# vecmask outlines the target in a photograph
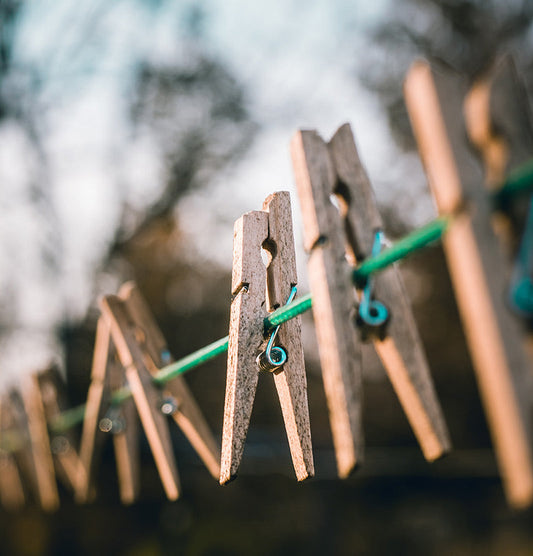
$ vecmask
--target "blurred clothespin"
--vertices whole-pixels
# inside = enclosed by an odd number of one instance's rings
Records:
[[[26,494],[24,489],[23,482],[17,462],[16,457],[16,452],[23,448],[24,439],[17,433],[9,400],[7,395],[0,400],[0,500],[3,507],[10,511],[20,510],[24,506],[26,499]]]
[[[171,500],[179,496],[179,484],[177,468],[174,460],[166,416],[171,415],[189,440],[213,476],[218,478],[220,456],[216,442],[183,377],[178,376],[165,384],[163,393],[153,382],[152,378],[162,366],[170,364],[172,360],[164,338],[140,293],[134,283],[130,282],[123,285],[118,296],[107,296],[101,301],[102,316],[99,320],[92,375],[92,381],[88,396],[81,449],[81,454],[88,479],[80,484],[80,499],[86,499],[90,492],[96,435],[98,426],[113,433],[122,500],[130,504],[135,498],[139,489],[138,446],[136,420],[138,411],[167,495]],[[112,391],[123,386],[125,373],[133,394],[133,400],[125,400],[118,406],[111,405],[106,414],[104,408],[109,405]],[[109,361],[108,355],[111,345],[116,351],[116,357]]]
[[[78,484],[81,462],[75,446],[75,439],[72,431],[55,432],[49,426],[50,446],[57,475],[68,488],[75,492]],[[45,418],[48,425],[52,423],[67,407],[65,385],[57,369],[53,367],[36,375],[37,382],[41,396]]]
[[[94,479],[97,461],[105,433],[112,434],[119,483],[120,499],[125,504],[130,504],[135,501],[140,489],[138,419],[133,400],[128,399],[118,406],[111,404],[112,394],[125,385],[125,374],[111,339],[110,326],[107,319],[102,316],[98,319],[91,375],[91,382],[88,393],[80,447],[81,465],[77,485],[76,500],[83,503],[92,499],[94,495]]]
[[[209,427],[200,409],[188,387],[184,377],[179,376],[165,383],[160,405],[161,411],[167,415],[171,415],[196,451],[213,477],[218,479],[220,475],[220,451]],[[158,368],[172,363],[172,359],[164,338],[139,290],[133,282],[128,282],[121,287],[119,294],[134,322],[145,334],[144,347],[150,358],[149,370],[153,374],[157,373]]]
[[[509,301],[513,310],[526,318],[533,320],[533,200],[530,187],[517,194],[510,193],[513,180],[525,180],[524,174],[529,171],[531,183],[533,172],[533,124],[529,102],[524,85],[519,76],[513,59],[509,54],[498,60],[487,74],[476,81],[465,99],[465,119],[469,138],[478,151],[484,166],[485,185],[493,200],[493,222],[497,219],[495,230],[507,253],[515,262],[510,282]]]
[[[103,298],[100,304],[103,316],[109,323],[112,338],[117,350],[120,361],[125,370],[127,381],[133,395],[133,399],[154,458],[166,495],[171,500],[178,499],[180,490],[178,473],[173,452],[167,420],[161,400],[161,392],[152,380],[152,376],[158,369],[148,347],[151,341],[150,336],[144,324],[140,325],[136,320],[126,301],[117,296],[110,295]]]
[[[24,440],[17,453],[20,459],[21,466],[26,470],[25,475],[29,476],[37,499],[40,504],[45,511],[56,511],[59,506],[59,498],[55,476],[53,460],[44,407],[38,382],[37,375],[30,375],[23,379],[18,389],[13,391],[9,397],[9,407],[14,418],[13,422],[17,430]]]
[[[280,402],[295,472],[299,482],[314,475],[314,469],[308,408],[306,379],[300,329],[300,319],[296,318],[285,323],[265,340],[264,319],[268,314],[294,297],[297,279],[289,192],[278,192],[268,197],[263,204],[263,210],[246,213],[235,223],[234,232],[231,312],[230,319],[228,359],[222,446],[220,483],[224,484],[235,477],[240,463],[251,416],[260,369],[272,373]],[[262,247],[269,253],[270,260],[266,269],[262,257]]]
[[[379,251],[383,227],[369,180],[359,158],[350,126],[346,124],[337,131],[328,144],[314,131],[299,131],[293,139],[291,146],[293,164],[303,217],[305,246],[309,254],[308,264],[310,285],[313,298],[313,311],[339,475],[346,478],[362,458],[363,436],[361,426],[362,386],[361,382],[360,341],[371,338],[426,458],[433,461],[450,449],[449,435],[435,391],[424,352],[399,271],[393,266],[372,278],[372,284],[358,284],[355,291],[351,278],[353,266]],[[358,324],[360,334],[355,334],[354,321]],[[357,318],[354,314],[355,305],[359,305]]]
[[[468,95],[469,89],[465,78],[448,69],[432,67],[427,62],[416,62],[410,70],[405,81],[405,98],[414,133],[440,215],[455,215],[443,243],[453,284],[505,489],[510,503],[517,507],[525,507],[533,503],[533,463],[531,449],[531,362],[525,353],[525,337],[522,323],[510,312],[506,302],[506,291],[509,280],[509,257],[494,225],[493,198],[488,188],[500,182],[514,156],[515,150],[525,148],[531,154],[531,129],[527,130],[525,143],[522,132],[529,125],[527,112],[518,97],[509,94],[513,76],[506,70],[497,77],[500,68]],[[468,133],[483,153],[485,165],[481,164],[468,140]],[[521,132],[508,134],[508,126],[521,121]],[[495,132],[502,135],[495,141],[491,137]],[[509,117],[512,110],[518,110],[518,116]],[[488,148],[482,147],[488,136]],[[463,116],[465,109],[469,126]],[[514,145],[509,140],[518,138]]]

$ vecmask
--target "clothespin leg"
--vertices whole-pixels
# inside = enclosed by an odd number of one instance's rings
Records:
[[[268,236],[268,215],[264,212],[255,211],[243,215],[235,224],[234,233],[232,287],[233,300],[231,304],[226,388],[221,458],[220,484],[225,484],[235,477],[241,460],[258,381],[258,368],[256,362],[256,354],[252,353],[252,346],[259,346],[263,338],[263,321],[265,313],[263,305],[265,298],[266,270],[261,257],[261,246]]]
[[[313,313],[328,407],[339,476],[347,477],[361,460],[363,449],[361,355],[352,324],[352,310],[355,300],[346,263],[342,225],[339,221],[337,211],[329,200],[335,186],[335,176],[326,145],[315,131],[299,131],[293,139],[291,145],[292,160],[304,223],[305,247],[309,251],[308,268],[310,286],[313,297]]]
[[[26,498],[20,474],[14,455],[5,449],[2,443],[2,451],[0,451],[0,500],[3,506],[9,511],[15,511],[19,510],[24,506]],[[0,403],[0,443],[6,442],[3,432],[10,429],[13,425],[13,420],[9,410],[7,400],[3,399]]]
[[[125,379],[124,371],[119,362],[115,360],[109,325],[106,319],[100,317],[97,327],[92,369],[80,447],[80,467],[76,492],[76,501],[83,503],[90,501],[94,496],[95,463],[98,458],[102,443],[106,434],[99,429],[99,424],[108,410],[112,391],[122,387]],[[138,419],[133,400],[129,399],[122,403],[120,409],[124,424],[123,429],[119,431],[111,431],[113,441],[119,486],[120,497],[123,504],[131,504],[138,496],[140,489]]]
[[[90,384],[87,398],[80,445],[80,467],[75,496],[77,503],[85,503],[94,497],[93,487],[97,446],[99,436],[98,431],[99,422],[103,415],[103,405],[104,391],[106,384],[106,372],[109,354],[110,340],[110,331],[107,319],[99,318],[97,325]]]
[[[37,494],[41,505],[45,511],[56,511],[59,506],[59,499],[49,438],[43,406],[36,377],[31,375],[25,379],[21,387],[21,395],[27,419],[27,426],[30,439]]]
[[[284,347],[288,355],[287,361],[279,371],[273,373],[286,429],[294,467],[299,481],[314,476],[314,466],[307,394],[307,383],[301,337],[301,319],[298,317],[283,324],[278,335],[280,345]],[[291,288],[297,285],[296,264],[289,192],[277,192],[267,198],[263,204],[263,210],[268,211],[269,221],[268,240],[276,246],[271,261],[267,269],[267,288],[268,310],[272,311],[285,303],[291,292]]]

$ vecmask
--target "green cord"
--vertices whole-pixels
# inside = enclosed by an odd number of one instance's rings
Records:
[[[154,377],[154,382],[159,385],[162,385],[173,378],[214,358],[228,350],[229,336],[222,338],[171,364],[161,369]]]
[[[450,217],[440,217],[421,228],[409,234],[375,256],[367,259],[353,271],[352,277],[356,286],[362,286],[370,275],[379,271],[432,243],[440,239],[449,224]],[[153,379],[155,384],[161,386],[176,377],[226,352],[228,348],[228,335],[159,370]],[[495,202],[506,203],[511,197],[533,190],[533,159],[519,167],[509,175],[503,186],[494,196]],[[309,310],[312,306],[311,294],[306,294],[289,305],[281,307],[265,318],[265,332]],[[50,422],[50,430],[54,433],[61,433],[82,422],[85,414],[85,403],[63,412]],[[120,404],[131,396],[131,390],[126,386],[114,392],[111,403]],[[16,446],[15,440],[8,442]]]
[[[353,272],[353,280],[356,285],[364,284],[370,275],[381,270],[412,253],[440,239],[449,224],[450,217],[441,217],[434,220],[422,228],[418,229],[394,243],[391,247],[384,250],[374,257],[368,258],[357,268]]]
[[[395,262],[439,239],[445,231],[449,223],[449,217],[441,217],[418,229],[398,241],[375,257],[371,257],[364,261],[353,273],[354,284],[362,284],[370,275],[383,269]],[[229,336],[226,336],[162,368],[153,377],[154,383],[160,386],[194,368],[228,351]],[[288,305],[281,307],[265,318],[265,327],[266,331],[291,319],[309,310],[312,306],[312,299],[311,294],[307,294]],[[64,412],[51,422],[50,427],[53,432],[62,432],[83,421],[85,405],[81,405]],[[126,386],[114,392],[111,403],[120,404],[131,396],[131,390]]]
[[[77,424],[83,421],[85,414],[85,410],[86,404],[83,404],[76,406],[62,412],[53,419],[50,423],[50,431],[56,434],[60,434],[68,430]]]

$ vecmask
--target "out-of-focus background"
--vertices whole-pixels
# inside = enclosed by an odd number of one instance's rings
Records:
[[[63,368],[72,405],[83,403],[87,392],[100,294],[116,292],[123,281],[134,278],[149,303],[176,359],[227,334],[233,221],[246,211],[259,208],[264,197],[279,189],[292,191],[301,293],[308,291],[298,212],[288,147],[291,136],[299,127],[316,128],[326,139],[346,120],[352,124],[363,162],[369,172],[390,238],[397,237],[435,216],[402,101],[402,81],[411,62],[421,55],[445,63],[474,79],[500,53],[512,51],[528,87],[533,87],[533,4],[526,0],[270,1],[84,0],[0,0],[0,384],[3,390],[24,376],[57,361]],[[338,481],[311,317],[305,314],[303,328],[317,478],[303,485],[295,482],[277,399],[270,377],[262,375],[239,479],[222,489],[209,475],[181,433],[170,425],[184,493],[177,503],[166,502],[146,441],[142,445],[142,490],[140,502],[126,509],[119,504],[113,453],[109,444],[98,472],[97,503],[76,507],[70,493],[61,491],[62,509],[49,516],[32,504],[19,514],[0,513],[0,554],[64,554],[529,554],[533,552],[533,513],[510,511],[504,499],[441,248],[433,247],[401,265],[455,449],[445,460],[429,465],[424,460],[386,376],[370,346],[364,351],[366,463],[350,480]],[[226,361],[221,357],[186,376],[218,440],[221,436]]]

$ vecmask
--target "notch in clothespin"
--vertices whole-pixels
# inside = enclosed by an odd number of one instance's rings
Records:
[[[362,451],[360,342],[371,338],[426,458],[432,462],[450,449],[449,435],[435,391],[424,351],[399,271],[393,266],[354,288],[351,278],[354,266],[370,256],[379,253],[383,242],[383,226],[368,178],[359,158],[350,125],[344,124],[326,145],[316,131],[299,131],[293,139],[291,147],[296,182],[303,215],[305,246],[309,254],[308,264],[310,285],[313,296],[313,311],[339,474],[345,478],[360,460]],[[357,315],[353,314],[355,305],[359,305]],[[360,333],[355,335],[354,320]]]
[[[59,500],[50,441],[44,408],[38,381],[37,375],[30,375],[22,379],[19,387],[10,394],[9,399],[14,422],[18,431],[22,434],[26,441],[21,447],[19,454],[21,464],[26,471],[26,475],[30,477],[37,500],[45,511],[56,511],[59,506]]]
[[[212,433],[200,409],[188,387],[184,377],[178,376],[165,383],[162,393],[160,408],[165,415],[171,415],[200,457],[213,477],[218,479],[220,475],[220,451]],[[142,329],[145,335],[144,347],[154,364],[147,367],[155,375],[159,368],[170,364],[173,360],[163,335],[134,282],[128,282],[121,287],[119,295],[136,325]]]
[[[314,476],[305,369],[301,342],[300,317],[284,323],[276,332],[270,331],[265,339],[264,318],[271,312],[288,301],[297,284],[295,255],[289,192],[278,192],[268,197],[263,204],[263,210],[246,213],[236,221],[234,229],[232,286],[226,391],[221,458],[220,484],[225,484],[235,477],[241,460],[253,406],[260,370],[272,372],[280,402],[294,467],[298,481]],[[261,254],[262,247],[270,254],[271,259],[266,269]]]
[[[19,510],[24,506],[26,499],[26,495],[16,458],[16,452],[25,449],[25,440],[16,429],[14,419],[7,394],[0,401],[0,500],[3,507],[9,511],[14,511]]]
[[[78,502],[86,503],[94,497],[94,480],[96,469],[96,464],[105,434],[111,434],[113,441],[121,502],[130,505],[137,497],[140,489],[138,419],[133,399],[126,399],[119,406],[112,404],[112,394],[125,385],[125,374],[111,339],[109,321],[100,315],[97,325],[90,384],[88,393],[80,447],[80,457],[81,463],[76,491],[76,498]]]
[[[109,324],[112,339],[125,372],[128,384],[133,394],[133,399],[156,464],[167,498],[174,500],[178,499],[180,490],[178,473],[173,452],[167,420],[161,409],[161,393],[152,380],[152,374],[157,368],[146,347],[148,336],[145,330],[135,321],[124,300],[117,296],[109,295],[101,299],[100,306],[103,317]]]
[[[484,184],[493,183],[501,177],[501,167],[506,167],[509,145],[502,142],[494,144],[487,173],[468,140],[467,126],[463,115],[469,88],[465,78],[448,69],[432,66],[425,62],[417,62],[409,69],[404,88],[406,102],[417,144],[440,215],[456,215],[442,240],[455,293],[504,485],[509,502],[516,507],[524,507],[533,503],[533,464],[531,448],[531,363],[525,351],[525,338],[521,323],[511,314],[506,303],[508,257],[494,227],[492,195]],[[503,97],[503,101],[513,108],[517,98]],[[479,137],[479,132],[470,125],[470,133],[473,138]]]
[[[38,387],[41,395],[43,408],[46,421],[49,426],[50,446],[57,475],[69,489],[75,492],[78,484],[81,462],[75,446],[75,438],[72,431],[55,432],[50,426],[59,416],[61,412],[67,409],[65,384],[57,369],[53,367],[36,375]]]

